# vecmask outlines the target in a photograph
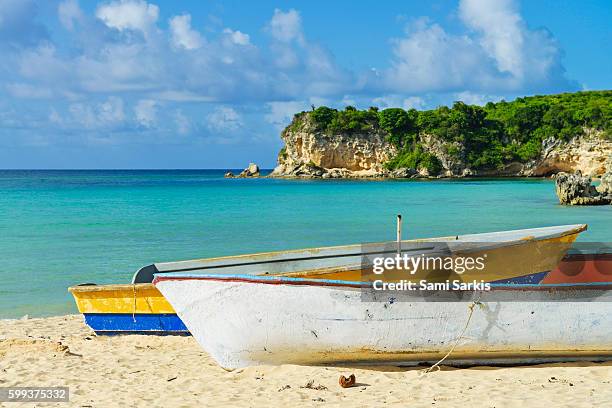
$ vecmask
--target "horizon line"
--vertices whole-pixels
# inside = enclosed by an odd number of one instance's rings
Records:
[[[183,170],[187,171],[212,170],[226,171],[231,170],[244,170],[243,167],[225,167],[221,168],[0,168],[0,171],[123,171],[127,170],[134,171],[156,171],[163,170],[172,171]],[[275,168],[266,168],[260,167],[260,170],[272,170]]]

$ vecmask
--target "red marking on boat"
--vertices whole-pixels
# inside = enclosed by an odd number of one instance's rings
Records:
[[[541,283],[546,284],[571,283],[612,282],[612,253],[606,253],[604,254],[574,254],[566,256],[562,261],[557,268],[547,274]]]

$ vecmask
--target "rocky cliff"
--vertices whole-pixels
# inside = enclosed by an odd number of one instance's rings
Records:
[[[583,174],[593,177],[598,177],[604,174],[606,170],[612,169],[612,140],[605,139],[602,132],[591,129],[584,129],[584,134],[578,135],[566,142],[551,137],[542,142],[540,157],[523,163],[519,162],[509,162],[502,168],[492,170],[480,169],[470,169],[460,155],[449,155],[448,143],[443,143],[433,137],[426,136],[422,138],[424,146],[442,162],[444,176],[453,177],[470,175],[475,176],[504,176],[537,177],[550,176],[560,172],[574,172],[579,171]],[[455,143],[455,149],[463,154],[464,146]]]
[[[585,129],[584,135],[575,137],[567,143],[552,139],[544,140],[542,147],[542,154],[539,159],[526,164],[522,170],[522,175],[531,176],[545,176],[561,172],[572,172],[579,171],[583,174],[595,177],[601,176],[608,170],[612,170],[612,141],[604,139],[602,133],[591,129]]]
[[[317,129],[310,119],[308,115],[295,118],[291,125],[284,130],[281,135],[285,145],[278,154],[278,165],[270,176],[319,177],[378,177],[386,173],[383,165],[397,153],[396,147],[387,141],[385,133],[379,130],[369,132],[345,134],[330,134]]]
[[[400,168],[392,171],[385,168],[385,164],[398,153],[398,149],[388,141],[388,134],[379,128],[374,127],[371,131],[347,133],[334,133],[317,129],[307,113],[296,116],[291,124],[282,132],[281,136],[285,144],[278,156],[278,165],[272,173],[271,177],[315,177],[327,178],[394,177],[398,178],[415,177],[513,176],[548,176],[561,172],[573,172],[578,171],[588,176],[599,177],[612,167],[612,140],[604,138],[602,132],[591,129],[584,129],[584,133],[573,138],[566,142],[553,138],[543,140],[540,157],[525,163],[511,162],[495,170],[472,169],[465,162],[465,148],[461,143],[444,141],[431,135],[420,135],[419,143],[426,152],[436,157],[441,165],[441,170],[436,175],[424,168]]]

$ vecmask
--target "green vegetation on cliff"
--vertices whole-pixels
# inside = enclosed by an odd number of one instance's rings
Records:
[[[512,161],[525,162],[540,155],[543,140],[550,138],[566,140],[582,133],[584,128],[600,129],[606,138],[612,138],[612,91],[581,92],[519,98],[511,102],[502,101],[495,103],[489,102],[484,107],[457,102],[451,107],[442,106],[432,110],[421,111],[392,108],[381,110],[373,107],[362,112],[349,105],[343,111],[320,106],[311,112],[303,112],[297,115],[309,115],[316,129],[334,134],[364,132],[382,130],[386,132],[389,141],[398,147],[400,153],[387,164],[388,168],[409,167],[425,167],[434,174],[440,171],[441,165],[437,157],[423,149],[422,135],[434,136],[444,144],[446,154],[464,162],[473,169],[497,169]]]

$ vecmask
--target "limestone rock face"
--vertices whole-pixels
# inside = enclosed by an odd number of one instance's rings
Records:
[[[542,152],[539,158],[526,163],[514,162],[507,163],[503,168],[491,170],[478,170],[470,169],[465,160],[464,146],[458,143],[443,142],[432,136],[425,135],[420,138],[426,149],[440,160],[443,167],[443,174],[448,177],[460,177],[468,175],[483,176],[517,176],[538,177],[554,175],[560,172],[572,172],[579,171],[583,174],[595,177],[600,176],[606,172],[612,170],[612,141],[603,138],[601,132],[590,129],[585,129],[585,134],[575,137],[568,142],[564,142],[554,138],[545,139],[542,143]]]
[[[607,194],[608,187],[612,187],[606,183],[602,188],[607,193],[602,193],[596,188],[592,184],[591,178],[587,176],[583,176],[578,170],[575,174],[569,174],[564,172],[560,173],[555,176],[555,185],[557,195],[561,204],[574,205],[595,205],[610,204],[612,201],[612,194]],[[607,180],[612,179],[612,172],[607,174],[603,177]]]
[[[233,178],[236,176],[230,171],[229,171],[225,173],[224,176],[226,178]]]
[[[293,122],[280,134],[285,144],[278,156],[278,165],[271,174],[272,177],[335,178],[357,178],[388,177],[398,178],[415,177],[524,176],[548,176],[563,172],[578,172],[593,177],[599,176],[612,169],[612,140],[604,138],[602,132],[591,129],[584,129],[584,135],[576,136],[567,143],[552,137],[543,141],[541,156],[527,163],[510,162],[500,169],[483,170],[470,168],[467,163],[465,148],[461,143],[442,140],[432,135],[420,134],[420,143],[424,150],[438,158],[442,166],[441,174],[432,175],[424,168],[412,169],[417,173],[408,175],[406,168],[392,171],[385,170],[385,163],[397,155],[398,148],[387,140],[388,136],[384,131],[374,125],[369,131],[333,134],[317,129],[308,113],[295,116]]]
[[[387,141],[385,133],[380,131],[346,134],[330,134],[317,130],[307,118],[301,119],[297,126],[290,126],[283,131],[281,136],[285,144],[278,157],[278,165],[272,173],[271,176],[298,176],[307,177],[311,175],[322,178],[324,173],[330,173],[328,178],[333,178],[339,174],[343,174],[347,177],[379,177],[386,173],[383,164],[388,161],[397,153],[396,147]]]
[[[449,177],[462,177],[466,171],[469,175],[470,171],[465,163],[465,155],[464,148],[460,143],[454,142],[445,142],[431,135],[421,135],[421,141],[425,149],[430,153],[437,157],[443,168],[442,175]],[[426,176],[429,175],[426,169],[419,169],[419,173]]]
[[[612,161],[612,141],[604,139],[599,132],[589,129],[585,129],[585,135],[576,137],[565,143],[561,141],[550,138],[543,141],[541,158],[533,162],[526,165],[520,175],[531,176],[545,176],[561,172],[572,172],[579,171],[583,174],[590,176],[601,176],[607,171],[612,171],[610,164]]]

